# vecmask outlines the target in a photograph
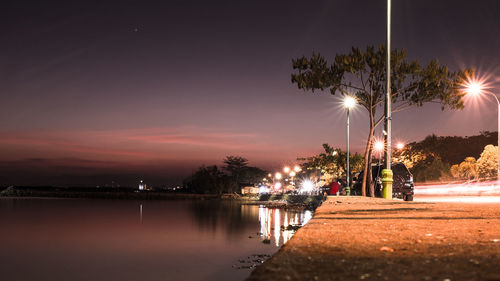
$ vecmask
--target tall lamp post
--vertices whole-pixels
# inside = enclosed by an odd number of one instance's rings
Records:
[[[344,106],[346,109],[347,115],[346,128],[347,126],[346,155],[346,188],[345,186],[346,195],[349,196],[350,194],[350,162],[349,131],[350,122],[349,117],[350,109],[351,109],[355,106],[356,102],[355,98],[354,98],[350,96],[346,96],[344,99]]]
[[[392,199],[392,190],[393,174],[391,168],[391,100],[391,94],[390,65],[390,57],[391,49],[390,45],[391,17],[391,0],[387,0],[387,34],[386,51],[387,55],[386,68],[386,88],[385,111],[385,154],[385,169],[382,170],[382,182],[383,188],[382,197],[388,199]]]
[[[473,81],[472,82],[468,82],[466,86],[467,88],[467,93],[470,94],[474,96],[478,96],[481,94],[488,94],[492,96],[493,96],[497,103],[498,107],[498,119],[497,146],[498,150],[497,159],[497,180],[500,181],[500,102],[498,97],[494,94],[488,91],[484,91],[484,87],[481,83]]]

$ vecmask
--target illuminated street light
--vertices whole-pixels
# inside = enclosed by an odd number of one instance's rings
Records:
[[[381,155],[384,150],[384,142],[382,141],[375,141],[374,146],[374,150],[378,152],[379,154],[379,164],[380,166],[381,159]]]
[[[297,174],[293,171],[292,170],[289,174],[290,179],[291,177],[291,182],[289,182],[293,185],[295,185],[295,181],[294,178],[296,175]]]
[[[344,107],[348,109],[352,109],[356,104],[356,102],[355,98],[354,98],[350,96],[346,96],[344,99]]]
[[[347,130],[346,145],[346,186],[345,191],[346,189],[346,195],[350,195],[350,165],[349,160],[350,156],[349,145],[349,117],[350,109],[352,109],[356,104],[357,103],[355,98],[350,96],[346,96],[344,99],[344,107],[346,108],[347,116],[346,126]]]
[[[467,93],[471,95],[476,96],[480,95],[483,91],[483,86],[480,82],[476,81],[471,81],[467,83],[466,87]]]
[[[283,169],[284,173],[289,173],[290,172],[290,168],[287,166],[286,165]]]
[[[296,165],[294,168],[294,171],[297,173],[302,170],[301,169],[300,167]]]
[[[309,194],[313,191],[314,187],[314,183],[312,181],[308,180],[303,180],[301,186],[301,193]]]
[[[498,116],[497,120],[498,124],[498,128],[497,145],[498,149],[497,162],[497,180],[499,180],[500,182],[500,102],[497,96],[491,92],[487,91],[485,86],[480,81],[470,80],[472,81],[468,81],[465,85],[467,94],[474,96],[479,96],[482,94],[488,94],[492,96],[493,96],[497,103],[498,107],[497,112],[498,112]]]
[[[278,180],[280,180],[282,178],[282,174],[278,172],[275,174],[275,178]]]
[[[397,143],[396,147],[398,150],[402,150],[403,149],[405,145],[404,144],[400,142],[401,143]]]
[[[384,147],[384,142],[380,141],[376,141],[374,145],[374,149],[379,152],[383,151]]]

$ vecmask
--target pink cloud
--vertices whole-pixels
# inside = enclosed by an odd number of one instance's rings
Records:
[[[0,135],[0,145],[2,149],[16,147],[18,156],[11,155],[11,158],[30,158],[35,151],[37,156],[44,157],[44,153],[49,156],[54,155],[60,157],[80,157],[96,159],[135,160],[172,159],[170,160],[220,158],[226,155],[251,153],[260,158],[265,158],[278,154],[286,149],[287,144],[269,144],[258,135],[249,133],[231,132],[210,128],[182,127],[180,128],[160,128],[105,130],[84,130],[44,131],[38,130],[14,132],[5,132]]]

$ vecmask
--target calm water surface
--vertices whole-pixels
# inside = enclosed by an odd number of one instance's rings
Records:
[[[0,264],[1,280],[94,280],[119,281],[136,280],[244,280],[252,270],[243,268],[252,265],[262,255],[271,255],[294,234],[290,231],[281,231],[280,226],[305,224],[313,215],[310,211],[300,212],[279,210],[224,201],[133,201],[62,199],[4,199],[0,200]],[[270,244],[263,243],[263,239],[270,239]]]

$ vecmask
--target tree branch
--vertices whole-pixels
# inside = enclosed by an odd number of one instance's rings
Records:
[[[385,115],[382,115],[375,123],[374,128],[376,128],[384,119]]]
[[[392,110],[392,113],[396,113],[404,110],[411,107],[413,105],[409,103],[404,103],[400,105],[399,105]]]
[[[365,92],[366,92],[366,84],[363,78],[363,71],[360,71],[360,78],[362,86]]]
[[[385,100],[381,99],[375,103],[374,106],[377,107]]]
[[[347,88],[351,88],[361,91],[365,91],[365,89],[358,87],[346,84],[340,84],[340,86],[343,86]]]

